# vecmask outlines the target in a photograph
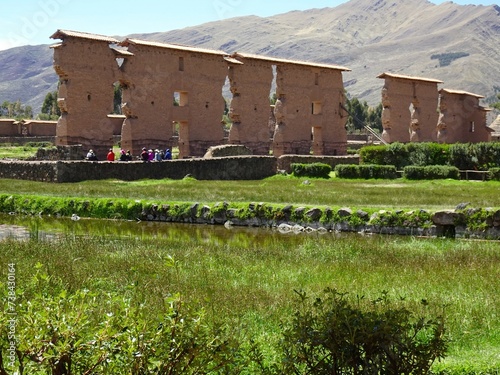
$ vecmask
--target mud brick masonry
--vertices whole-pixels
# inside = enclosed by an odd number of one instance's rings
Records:
[[[58,103],[62,113],[56,128],[56,145],[81,145],[86,149],[92,148],[103,156],[112,145],[117,121],[121,121],[121,146],[137,155],[143,147],[150,148],[179,146],[179,158],[203,156],[209,147],[227,143],[245,145],[256,155],[268,155],[271,150],[276,158],[284,154],[345,155],[347,150],[345,99],[342,73],[350,69],[341,66],[281,59],[243,53],[233,53],[129,38],[121,41],[111,37],[67,30],[58,30],[50,38],[63,40],[54,46],[54,68],[60,79]],[[384,73],[378,77],[387,79],[382,91],[384,139],[388,142],[433,141],[447,142],[488,141],[491,129],[486,126],[485,108],[478,106],[479,95],[449,90],[438,91],[437,84],[442,81]],[[228,81],[231,97],[227,114],[233,123],[225,140],[222,118],[226,103],[221,91]],[[123,118],[112,116],[115,86],[121,87]],[[270,107],[269,98],[275,78],[277,103]],[[441,115],[436,111],[441,96]]]

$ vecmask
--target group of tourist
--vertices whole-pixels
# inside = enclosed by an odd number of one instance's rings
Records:
[[[164,150],[156,149],[154,151],[151,149],[147,150],[144,146],[141,152],[140,159],[144,162],[152,162],[156,161],[158,162],[172,159],[172,154],[170,150],[168,148]]]
[[[172,160],[172,155],[170,149],[166,148],[165,150],[155,149],[154,151],[151,149],[148,150],[144,147],[141,152],[139,159],[145,162],[152,162],[157,161]],[[121,149],[118,159],[116,159],[116,155],[111,147],[107,153],[106,160],[111,162],[116,160],[121,161],[132,161],[133,157],[130,150],[125,151],[124,149]],[[90,149],[86,156],[85,160],[94,161],[99,161],[94,151]]]

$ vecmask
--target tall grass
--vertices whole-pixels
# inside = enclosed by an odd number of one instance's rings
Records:
[[[77,183],[59,184],[16,180],[0,179],[0,192],[4,193],[66,197],[113,198],[178,201],[210,203],[222,201],[233,202],[266,202],[270,203],[343,206],[366,208],[374,207],[387,209],[396,208],[405,209],[409,208],[436,209],[453,208],[460,203],[468,202],[475,207],[500,207],[500,196],[496,193],[500,186],[500,182],[494,181],[483,182],[442,180],[436,181],[373,180],[307,179],[309,183],[304,183],[306,179],[287,176],[277,176],[258,181],[198,181],[193,179],[175,180],[146,180],[127,182],[119,180],[91,181]]]
[[[313,293],[331,287],[370,299],[379,296],[381,291],[388,291],[391,296],[404,298],[417,312],[423,309],[421,302],[425,298],[435,313],[444,309],[451,343],[449,356],[441,366],[476,369],[500,367],[498,352],[500,337],[498,278],[500,271],[500,248],[496,242],[475,242],[376,236],[315,235],[289,236],[274,234],[263,236],[234,232],[227,237],[211,236],[198,229],[194,234],[176,230],[168,230],[161,236],[131,236],[124,238],[68,235],[54,241],[29,240],[25,241],[8,240],[0,242],[0,264],[16,262],[18,271],[18,288],[29,279],[36,264],[41,263],[48,273],[61,278],[71,292],[84,288],[103,292],[109,291],[133,295],[155,311],[166,295],[180,292],[191,305],[204,307],[213,321],[221,320],[231,324],[245,324],[256,341],[268,344],[268,356],[273,357],[272,346],[279,338],[279,322],[291,314],[291,302],[295,289],[303,289]],[[2,268],[0,282],[6,280],[7,269]]]

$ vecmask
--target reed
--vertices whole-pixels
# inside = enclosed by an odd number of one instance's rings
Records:
[[[329,286],[369,300],[378,297],[383,290],[396,298],[400,297],[416,311],[424,313],[424,309],[432,309],[433,313],[445,313],[448,332],[451,342],[449,355],[443,363],[436,364],[436,369],[445,373],[475,373],[500,367],[500,361],[497,354],[500,337],[498,278],[500,267],[500,248],[497,242],[481,242],[375,236],[329,235],[286,236],[272,233],[267,236],[232,235],[227,238],[208,235],[199,229],[190,235],[173,230],[162,235],[115,237],[66,235],[57,240],[44,241],[35,236],[29,241],[8,240],[0,242],[0,264],[16,263],[18,271],[18,286],[28,283],[38,262],[48,274],[60,278],[70,293],[85,289],[122,294],[146,304],[153,314],[159,308],[164,297],[179,292],[188,304],[206,309],[210,321],[245,326],[256,341],[265,344],[268,357],[274,357],[273,346],[279,339],[279,322],[290,316],[294,291],[301,289],[313,294]],[[6,280],[6,269],[1,269],[1,280]],[[430,306],[424,307],[421,300],[426,300]],[[469,372],[459,372],[468,367]]]

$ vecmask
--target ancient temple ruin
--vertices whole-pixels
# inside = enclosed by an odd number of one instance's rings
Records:
[[[275,156],[286,154],[308,154],[312,151],[313,155],[335,155],[346,154],[347,137],[345,129],[347,118],[340,108],[344,101],[342,72],[348,70],[344,67],[280,59],[241,53],[235,53],[228,58],[230,84],[233,95],[230,111],[233,122],[229,137],[230,143],[241,143],[261,154],[267,154],[269,147],[265,144],[270,142],[267,122],[269,110],[269,94],[273,68],[276,76],[276,102],[274,106],[274,113],[275,124],[272,139],[272,149]]]
[[[58,104],[62,114],[58,121],[56,132],[56,145],[72,145],[81,144],[87,148],[93,148],[102,155],[113,143],[113,130],[107,115],[113,112],[113,84],[120,79],[120,71],[115,59],[122,57],[125,53],[109,46],[120,42],[113,38],[97,35],[71,31],[59,30],[50,37],[63,40],[64,41],[51,47],[54,51],[54,68],[59,77]]]
[[[102,153],[113,144],[113,130],[116,117],[112,115],[114,90],[119,87],[122,93],[122,111],[125,116],[121,131],[121,146],[138,154],[142,148],[171,147],[177,143],[180,157],[203,156],[209,147],[226,143],[246,145],[255,154],[267,155],[271,151],[277,156],[287,153],[325,155],[345,154],[347,149],[346,116],[340,109],[344,102],[342,72],[350,70],[340,66],[294,61],[240,53],[228,54],[222,51],[132,39],[121,41],[104,36],[58,29],[51,37],[63,41],[54,46],[54,67],[60,78],[58,102],[62,112],[57,126],[56,141],[58,145],[82,144],[84,148],[94,148]],[[224,139],[222,116],[225,106],[229,106],[229,117],[232,122],[228,140]],[[270,93],[275,78],[277,99],[274,109],[270,107]],[[230,102],[226,105],[221,89],[229,81]],[[271,108],[274,116],[273,129],[268,128]]]
[[[383,131],[382,136],[385,141],[389,143],[394,142],[425,142],[436,141],[436,125],[438,121],[438,115],[437,111],[438,103],[438,84],[443,82],[438,80],[427,78],[414,77],[389,73],[383,73],[376,78],[386,79],[382,91],[382,103],[383,107],[382,120]]]
[[[486,126],[488,109],[479,105],[479,100],[482,96],[463,91],[446,89],[438,90],[438,84],[444,82],[434,79],[408,76],[389,73],[383,73],[376,78],[386,79],[382,91],[382,101],[383,109],[382,114],[383,138],[387,143],[396,142],[431,142],[450,143],[485,142],[491,140],[491,130]]]
[[[486,126],[487,122],[487,114],[491,109],[480,106],[479,101],[483,96],[459,90],[441,89],[439,92],[439,120],[437,126],[437,141],[441,143],[449,143],[482,142],[490,140],[493,129]]]

